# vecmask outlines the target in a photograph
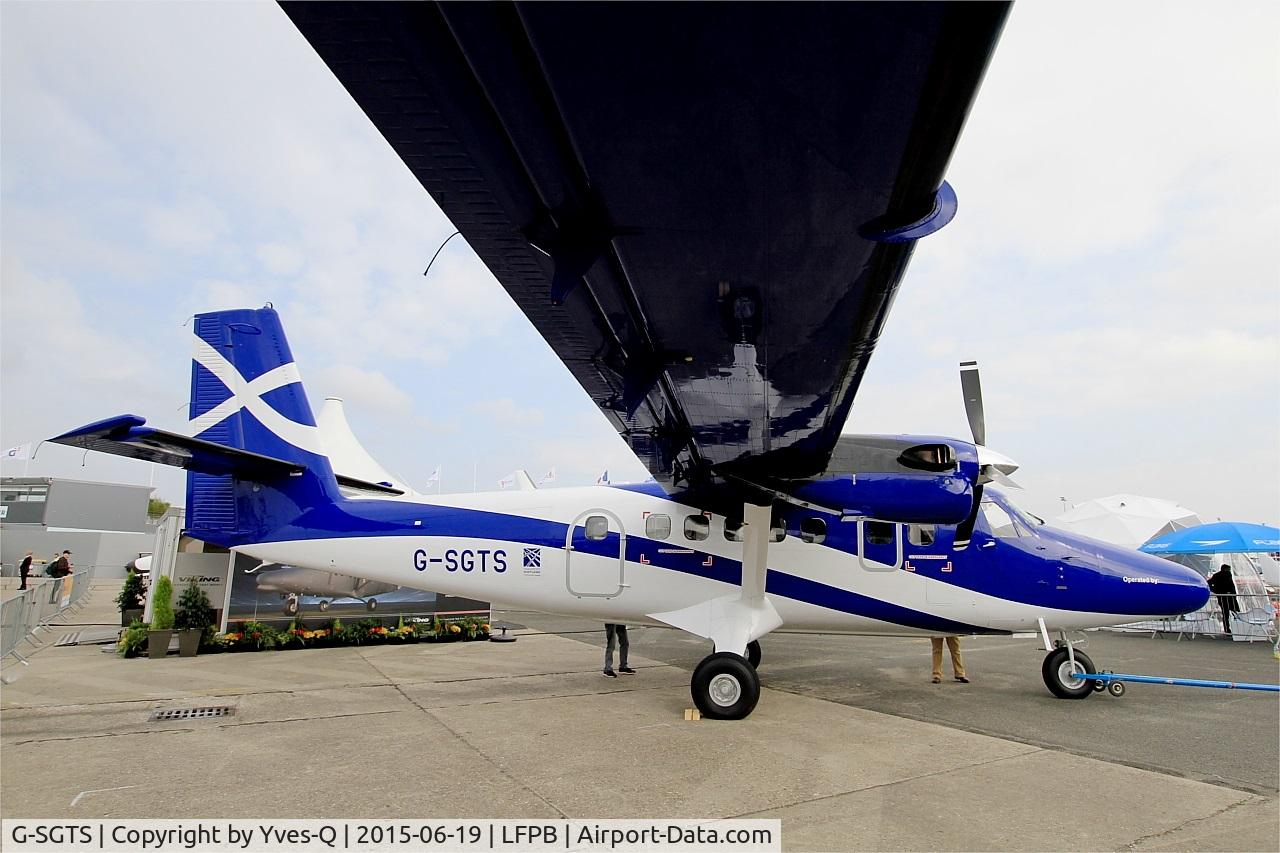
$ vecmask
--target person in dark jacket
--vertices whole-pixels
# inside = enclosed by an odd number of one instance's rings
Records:
[[[71,551],[65,550],[58,557],[47,566],[46,573],[50,576],[56,578],[61,578],[71,574]]]
[[[31,567],[33,560],[33,551],[28,548],[20,565],[20,585],[19,590],[23,590],[27,589],[27,581],[30,574]]]
[[[1224,627],[1224,633],[1231,635],[1230,617],[1231,613],[1239,611],[1235,586],[1230,564],[1222,564],[1219,570],[1209,577],[1208,583],[1211,590],[1216,596],[1221,611]]]

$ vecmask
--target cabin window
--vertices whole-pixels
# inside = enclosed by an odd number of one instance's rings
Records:
[[[936,539],[936,526],[932,524],[912,524],[908,526],[908,540],[910,544],[917,546],[928,546],[933,544]]]
[[[814,544],[820,544],[824,542],[826,537],[827,526],[825,520],[819,517],[812,517],[802,520],[800,527],[800,534],[802,541]]]
[[[888,545],[894,543],[894,524],[890,522],[868,520],[864,521],[864,534],[867,544],[874,545]]]
[[[1017,524],[1005,509],[994,502],[984,501],[980,507],[987,525],[992,535],[997,538],[1018,538],[1021,534]]]
[[[665,540],[670,536],[671,530],[671,520],[669,515],[663,514],[651,514],[645,520],[646,534],[649,538],[659,540]]]
[[[726,520],[724,528],[724,536],[727,541],[736,542],[743,542],[743,537],[742,529],[744,525],[742,521]],[[779,521],[774,521],[770,529],[770,541],[774,543],[783,541],[786,537],[786,527]]]
[[[592,541],[603,541],[608,536],[608,521],[604,516],[594,515],[588,517],[585,522],[585,539]]]
[[[710,526],[709,520],[706,516],[700,514],[687,516],[684,523],[684,534],[686,539],[693,541],[700,541],[708,539]]]

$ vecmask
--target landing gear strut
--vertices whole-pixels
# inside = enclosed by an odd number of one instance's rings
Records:
[[[759,680],[754,667],[742,656],[729,652],[716,652],[703,659],[694,671],[691,682],[691,694],[702,716],[713,719],[742,719],[749,715],[758,702],[760,690]]]

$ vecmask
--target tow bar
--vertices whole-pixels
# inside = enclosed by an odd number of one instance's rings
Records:
[[[1105,670],[1098,673],[1075,673],[1074,677],[1094,681],[1093,689],[1098,692],[1105,691],[1116,697],[1123,696],[1126,690],[1124,682],[1145,683],[1207,688],[1234,689],[1280,692],[1280,685],[1180,678],[1124,674],[1120,674]]]

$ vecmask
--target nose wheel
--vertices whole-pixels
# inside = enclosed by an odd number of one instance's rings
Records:
[[[1042,674],[1045,684],[1056,697],[1066,699],[1082,699],[1101,689],[1101,682],[1079,677],[1083,673],[1093,674],[1097,672],[1090,658],[1082,652],[1075,650],[1073,655],[1066,646],[1052,650],[1046,657],[1042,665]]]
[[[691,681],[691,695],[702,716],[713,719],[742,719],[750,714],[758,702],[760,689],[759,680],[754,667],[742,656],[728,652],[717,652],[703,659],[694,671]]]

